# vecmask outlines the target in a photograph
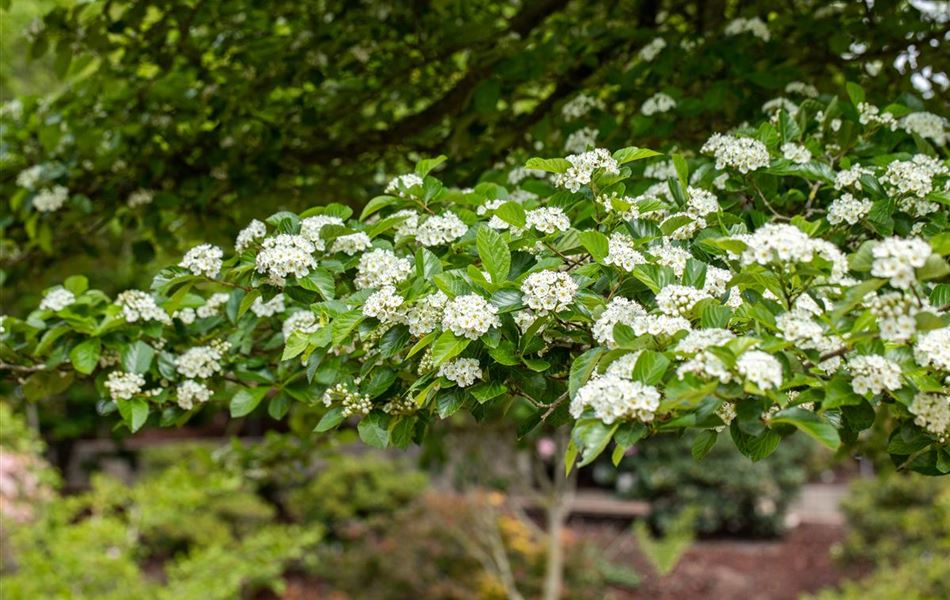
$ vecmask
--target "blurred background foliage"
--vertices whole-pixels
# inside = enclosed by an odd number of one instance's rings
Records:
[[[584,127],[596,128],[599,146],[691,147],[712,133],[760,116],[765,101],[787,95],[787,83],[798,80],[823,91],[838,90],[846,80],[859,81],[871,98],[898,99],[910,107],[945,106],[947,55],[939,49],[948,32],[945,17],[918,9],[921,2],[881,0],[865,2],[692,0],[533,1],[529,2],[466,1],[396,2],[376,1],[124,0],[89,2],[45,0],[8,3],[4,13],[3,98],[7,101],[0,138],[0,230],[3,236],[4,313],[19,313],[36,300],[36,292],[78,270],[94,273],[92,286],[109,292],[141,283],[146,263],[174,255],[197,240],[228,244],[239,227],[254,217],[336,201],[362,206],[391,175],[406,170],[419,155],[447,154],[451,159],[441,177],[453,185],[473,185],[487,169],[520,162],[527,147],[534,154],[563,155],[566,136]],[[68,207],[47,215],[30,209],[29,191],[15,185],[18,173],[34,165],[44,165],[44,179],[70,189]],[[727,35],[726,26],[735,18],[762,18],[769,32],[767,41],[752,34]],[[674,112],[644,116],[640,103],[660,91],[679,102]],[[561,110],[581,92],[595,100],[594,109],[579,119]],[[151,203],[130,207],[129,198],[140,189],[152,194]]]

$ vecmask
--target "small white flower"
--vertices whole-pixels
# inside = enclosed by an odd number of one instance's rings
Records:
[[[491,328],[500,326],[501,322],[497,315],[497,308],[477,294],[467,294],[451,300],[447,303],[443,314],[442,325],[443,329],[451,331],[455,335],[475,339],[488,332]]]
[[[343,219],[338,217],[326,215],[315,215],[301,220],[300,234],[313,243],[316,249],[320,251],[324,251],[326,242],[320,236],[321,229],[326,225],[344,225]]]
[[[909,408],[910,412],[915,415],[915,424],[925,429],[937,437],[940,443],[945,443],[950,437],[950,396],[943,394],[918,392]]]
[[[922,366],[930,366],[945,371],[950,371],[950,327],[935,329],[918,336],[917,343],[914,349],[915,360]]]
[[[150,204],[154,198],[154,192],[150,190],[140,188],[134,191],[128,196],[127,201],[128,206],[132,208],[136,208]]]
[[[188,378],[176,387],[177,404],[184,410],[191,410],[196,403],[205,403],[211,398],[212,392],[204,383],[198,382]]]
[[[655,387],[612,374],[606,374],[592,378],[578,390],[570,406],[570,413],[576,419],[580,417],[586,408],[592,408],[595,417],[607,424],[611,424],[618,420],[636,420],[648,423],[653,420],[660,401],[660,393]]]
[[[482,378],[482,372],[480,368],[478,360],[473,358],[460,358],[441,364],[437,374],[456,383],[460,387],[467,387],[473,384],[477,380]]]
[[[407,279],[413,272],[413,262],[407,258],[397,257],[391,250],[381,249],[375,249],[360,256],[356,275],[354,282],[357,288],[362,289],[380,287],[387,285],[394,285]]]
[[[530,274],[524,281],[521,287],[525,303],[532,309],[542,314],[549,312],[561,312],[569,309],[577,293],[578,285],[567,273],[546,270]]]
[[[572,164],[565,173],[557,174],[554,181],[556,186],[565,188],[576,193],[582,186],[590,184],[594,172],[599,169],[603,169],[607,173],[615,174],[619,173],[619,165],[607,150],[599,148],[584,153],[570,155],[565,159]]]
[[[676,107],[676,101],[671,97],[665,93],[659,92],[644,101],[640,110],[643,115],[647,116],[651,116],[658,113],[665,113]]]
[[[894,391],[902,386],[900,367],[896,363],[878,355],[861,355],[848,360],[848,367],[852,376],[852,387],[855,393],[863,395],[868,392],[879,394],[886,390]]]
[[[613,334],[614,326],[619,323],[631,326],[635,319],[647,314],[644,308],[635,301],[620,297],[616,297],[611,300],[592,326],[592,335],[597,343],[612,348],[617,346]]]
[[[203,276],[212,279],[216,278],[222,267],[223,251],[219,248],[210,244],[201,244],[189,250],[185,255],[179,264],[180,267],[186,268],[192,272],[195,276]]]
[[[285,310],[284,296],[279,294],[265,303],[260,296],[255,299],[250,308],[252,313],[261,318],[270,317],[276,314],[281,313]]]
[[[762,19],[756,16],[751,18],[737,18],[728,23],[723,32],[728,36],[733,36],[748,33],[766,42],[770,40],[771,35],[767,25]]]
[[[222,348],[217,345],[213,345],[192,347],[175,359],[176,371],[187,378],[208,378],[220,371],[222,367],[220,362],[223,357]]]
[[[380,289],[369,296],[362,307],[362,311],[365,316],[378,319],[383,324],[388,324],[399,323],[405,320],[405,310],[403,307],[404,298],[398,294],[393,286],[385,286]]]
[[[864,219],[869,213],[872,207],[871,201],[867,198],[857,199],[851,193],[846,193],[834,200],[829,207],[827,215],[827,219],[830,224],[835,225],[846,223],[850,225],[855,225]]]
[[[736,363],[736,369],[739,374],[762,390],[778,389],[782,384],[783,372],[782,365],[774,356],[758,350],[744,352]]]
[[[127,322],[132,323],[139,321],[157,321],[166,324],[171,324],[171,320],[167,313],[157,305],[154,298],[150,295],[143,291],[137,290],[126,290],[116,297],[115,304],[122,308],[124,318]]]
[[[614,232],[608,240],[608,253],[603,262],[607,265],[612,265],[622,269],[628,272],[632,272],[637,265],[646,264],[647,260],[640,252],[635,249],[633,238],[623,233]]]
[[[137,394],[141,392],[145,384],[145,380],[142,375],[135,373],[128,373],[120,371],[113,371],[108,376],[104,385],[108,389],[110,396],[113,400],[129,400]]]
[[[892,237],[883,240],[872,249],[873,260],[870,274],[875,277],[889,278],[890,284],[895,287],[905,289],[911,287],[916,280],[915,269],[923,266],[931,253],[931,247],[927,242],[919,238],[902,239],[898,237]]]
[[[319,326],[313,313],[308,310],[302,310],[292,314],[283,322],[282,329],[282,334],[285,341],[295,332],[308,334],[316,332]]]
[[[414,173],[401,175],[394,178],[388,183],[385,189],[385,194],[393,194],[404,197],[409,195],[409,190],[414,187],[423,185],[423,179]]]
[[[534,229],[542,233],[548,234],[552,234],[559,231],[563,232],[570,228],[570,222],[567,216],[562,209],[554,207],[545,207],[532,210],[526,212],[526,227]]]
[[[300,235],[280,234],[274,237],[265,238],[261,245],[261,249],[256,258],[256,269],[259,273],[266,274],[276,283],[281,284],[287,276],[293,275],[299,278],[305,277],[317,264],[313,255],[315,248],[312,242]]]
[[[687,286],[673,284],[665,287],[656,295],[656,303],[661,312],[667,315],[677,317],[688,317],[696,304],[703,300],[712,298],[711,296],[702,290]]]
[[[759,141],[751,138],[742,138],[717,133],[712,135],[703,146],[701,152],[712,154],[716,157],[716,169],[723,170],[728,167],[733,168],[742,173],[746,173],[769,166],[770,160],[766,145]]]
[[[42,190],[35,195],[33,199],[33,206],[37,211],[44,212],[53,212],[58,210],[64,205],[68,198],[69,192],[66,187],[57,185],[52,188],[47,188]]]
[[[464,236],[468,232],[468,227],[454,212],[447,212],[441,215],[428,217],[416,230],[416,241],[423,246],[430,247],[448,244]]]
[[[638,55],[641,61],[646,62],[652,62],[662,51],[667,45],[666,41],[662,37],[657,37],[640,49]]]
[[[435,330],[441,322],[445,306],[448,300],[447,296],[443,292],[439,291],[420,298],[409,310],[407,316],[407,322],[411,335],[421,337]]]
[[[39,310],[49,310],[55,312],[59,311],[74,303],[76,299],[74,294],[70,291],[60,286],[49,291],[40,303]]]
[[[366,233],[362,232],[355,233],[338,237],[333,242],[330,251],[332,253],[342,252],[350,256],[352,256],[372,246],[372,241]]]
[[[239,253],[250,247],[253,242],[258,239],[264,238],[266,234],[266,227],[264,223],[254,218],[238,235],[235,242],[235,250]]]
[[[810,162],[812,158],[811,152],[803,145],[789,142],[782,145],[781,150],[785,159],[797,164],[804,164]]]

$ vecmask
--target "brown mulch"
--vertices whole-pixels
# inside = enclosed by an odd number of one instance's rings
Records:
[[[628,535],[617,541],[617,527],[609,525],[582,525],[579,534],[597,544],[609,545],[613,542],[618,551],[613,560],[615,564],[632,566],[641,578],[641,584],[634,590],[615,589],[614,596],[619,600],[690,600],[700,598],[704,600],[736,600],[750,598],[761,600],[797,600],[802,594],[815,592],[823,588],[836,585],[845,579],[859,577],[864,573],[859,568],[843,568],[830,557],[830,548],[844,537],[844,528],[834,525],[802,524],[777,540],[704,540],[696,542],[686,553],[671,574],[659,578],[638,550],[632,536]]]

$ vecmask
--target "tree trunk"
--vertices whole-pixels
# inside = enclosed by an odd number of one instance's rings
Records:
[[[560,600],[562,595],[564,572],[564,551],[562,541],[565,524],[569,515],[576,482],[573,471],[570,476],[565,474],[565,464],[563,459],[568,440],[566,432],[557,432],[556,437],[554,468],[547,506],[547,546],[546,568],[542,600]]]

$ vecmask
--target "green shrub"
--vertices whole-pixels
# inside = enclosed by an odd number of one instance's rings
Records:
[[[840,589],[828,589],[810,597],[810,600],[944,600],[950,597],[950,553],[943,553],[916,555],[909,554],[908,560],[893,567],[887,566],[878,570],[865,580],[845,582]]]
[[[304,485],[286,493],[286,505],[288,513],[296,520],[304,522],[317,522],[325,524],[332,529],[350,520],[366,518],[379,514],[391,513],[404,506],[426,489],[428,481],[424,474],[400,462],[370,454],[358,456],[340,455],[326,461],[315,475]]]
[[[753,464],[730,444],[720,439],[702,461],[695,461],[690,453],[692,437],[661,436],[638,443],[634,454],[624,457],[617,469],[605,462],[594,471],[598,483],[612,485],[621,496],[650,501],[652,508],[651,525],[666,532],[682,510],[690,506],[697,510],[695,525],[698,534],[737,534],[759,536],[774,536],[782,530],[787,509],[805,480],[804,459],[812,445],[806,440],[790,437],[772,456]]]
[[[922,555],[937,551],[950,552],[950,478],[931,478],[893,473],[876,479],[859,480],[853,484],[849,496],[841,503],[848,522],[848,535],[840,550],[841,557],[848,561],[896,562],[914,555]]]
[[[11,547],[16,571],[4,580],[4,598],[174,598],[178,600],[216,598],[235,598],[259,589],[280,589],[283,571],[319,540],[321,530],[274,524],[275,509],[258,497],[240,476],[223,471],[202,471],[186,462],[147,476],[131,487],[108,477],[94,476],[90,490],[77,496],[58,496],[40,511],[36,521],[13,532]],[[166,582],[156,581],[162,573]]]

